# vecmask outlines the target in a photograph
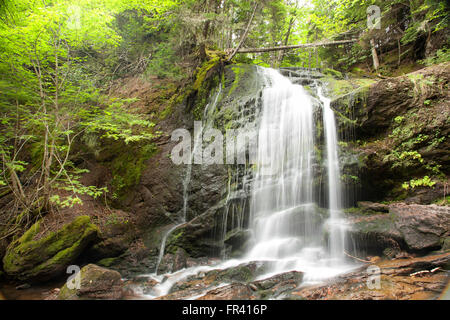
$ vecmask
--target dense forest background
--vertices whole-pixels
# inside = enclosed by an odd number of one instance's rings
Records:
[[[429,65],[449,61],[449,2],[436,0],[313,0],[309,1],[277,0],[250,1],[240,0],[155,0],[150,1],[126,0],[1,0],[0,5],[0,196],[2,203],[0,239],[9,239],[23,231],[44,214],[79,205],[86,197],[99,199],[107,206],[116,206],[125,190],[139,181],[144,161],[154,153],[159,136],[158,123],[170,113],[174,104],[188,97],[207,98],[207,89],[201,84],[212,68],[232,63],[243,63],[274,67],[297,67],[320,68],[337,77],[350,73],[369,78],[384,78],[402,75]],[[106,186],[83,181],[82,176],[89,171],[86,161],[87,155],[114,144],[113,153],[121,155],[109,164],[113,176]],[[135,100],[119,94],[122,82],[131,78],[139,78],[151,84],[149,96],[152,107],[146,110]],[[237,53],[238,48],[262,48],[353,39],[351,43],[255,53]],[[368,28],[367,7],[377,5],[381,10],[381,29]],[[129,155],[139,160],[131,166],[126,166]]]

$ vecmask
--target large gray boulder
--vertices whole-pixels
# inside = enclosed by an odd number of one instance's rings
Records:
[[[367,214],[365,211],[349,213],[348,217],[352,224],[352,228],[349,234],[351,239],[358,245],[359,249],[370,251],[377,251],[381,252],[386,249],[394,249],[395,251],[404,250],[412,252],[423,252],[442,249],[446,249],[445,245],[450,237],[450,207],[434,205],[408,205],[404,203],[397,203],[389,206],[389,213],[383,213]]]
[[[122,283],[121,276],[119,272],[101,267],[93,264],[89,264],[80,270],[80,276],[79,289],[75,286],[73,288],[66,283],[61,289],[57,299],[62,300],[73,300],[96,299],[109,299],[107,300],[119,299],[123,297]]]

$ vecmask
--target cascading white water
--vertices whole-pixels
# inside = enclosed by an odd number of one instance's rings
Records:
[[[319,87],[319,97],[323,103],[323,119],[327,153],[328,190],[329,206],[330,215],[328,221],[329,240],[328,243],[330,250],[331,257],[335,259],[342,259],[345,248],[345,224],[343,223],[341,211],[342,205],[342,197],[340,177],[340,171],[338,155],[338,143],[335,116],[330,106],[331,100],[322,95],[322,89]]]
[[[269,81],[268,86],[264,89],[262,99],[263,103],[261,120],[258,135],[258,149],[257,168],[252,189],[250,213],[256,244],[248,256],[256,259],[274,259],[293,258],[303,247],[317,243],[317,233],[314,226],[313,185],[312,164],[314,153],[313,105],[309,96],[301,86],[292,84],[288,78],[282,76],[278,71],[271,69],[264,69],[264,76]]]
[[[302,86],[294,84],[276,70],[264,68],[263,75],[268,81],[262,97],[263,103],[258,138],[258,156],[250,203],[251,227],[254,233],[255,243],[246,256],[245,260],[272,260],[273,274],[294,269],[305,271],[308,279],[313,280],[331,276],[341,271],[343,266],[335,262],[343,256],[344,245],[343,230],[340,226],[340,202],[339,165],[337,153],[337,141],[334,115],[328,100],[324,99],[324,121],[328,163],[330,216],[327,225],[329,232],[329,251],[323,244],[322,225],[313,192],[315,155],[314,101],[312,97]]]

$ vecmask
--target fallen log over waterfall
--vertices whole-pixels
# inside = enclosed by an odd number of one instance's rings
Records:
[[[286,50],[301,48],[317,47],[324,46],[337,45],[351,43],[358,41],[358,39],[352,39],[348,40],[328,41],[317,42],[315,43],[309,43],[294,45],[280,46],[276,47],[256,48],[245,48],[239,49],[238,48],[237,53],[256,53],[273,51]]]

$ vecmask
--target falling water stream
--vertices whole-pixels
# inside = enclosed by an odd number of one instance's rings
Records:
[[[319,88],[318,93],[319,97],[323,103],[323,119],[326,142],[327,156],[328,185],[329,209],[329,218],[327,222],[329,234],[328,246],[330,249],[330,254],[333,259],[338,260],[342,260],[345,247],[345,231],[346,225],[342,217],[341,208],[342,210],[342,190],[340,178],[340,171],[338,153],[338,144],[336,124],[334,113],[330,106],[331,100],[322,95],[322,88]]]
[[[191,180],[192,170],[192,164],[195,160],[195,158],[202,149],[202,141],[201,136],[203,132],[203,128],[196,129],[195,132],[194,142],[194,146],[192,150],[191,159],[191,163],[187,165],[187,170],[183,182],[183,203],[181,221],[173,226],[163,235],[159,252],[159,254],[155,269],[155,276],[158,272],[158,270],[164,255],[165,251],[166,243],[169,236],[172,232],[180,227],[187,222],[187,214],[189,194],[189,184]],[[206,105],[203,116],[203,119],[210,119],[210,112],[214,111],[215,107],[220,96],[222,90],[222,86],[219,86],[217,91],[214,95],[213,99]],[[210,122],[206,121],[206,128],[212,127],[211,126]]]
[[[265,85],[262,91],[262,105],[259,119],[257,164],[254,169],[251,187],[249,227],[254,237],[253,244],[242,258],[224,261],[218,265],[189,268],[174,273],[165,281],[155,287],[155,295],[149,297],[161,296],[168,293],[174,283],[198,272],[224,268],[251,261],[270,261],[270,268],[267,273],[258,278],[265,278],[278,273],[296,270],[304,272],[304,283],[313,283],[337,275],[355,266],[345,262],[345,223],[341,216],[341,190],[336,123],[329,99],[324,96],[320,84],[317,92],[320,102],[316,99],[300,85],[294,84],[277,70],[266,68],[259,68],[259,73],[264,79]],[[328,176],[327,191],[329,215],[324,223],[320,212],[317,196],[314,192],[315,165],[317,167],[315,133],[314,108],[319,104],[322,108],[325,139],[326,159],[322,164]],[[184,218],[182,223],[171,228],[165,236],[161,247],[158,266],[163,256],[165,243],[168,235],[186,220],[188,189],[192,169],[189,165],[184,183]],[[217,105],[217,92],[205,111],[205,121]],[[194,149],[198,147],[195,142]]]

